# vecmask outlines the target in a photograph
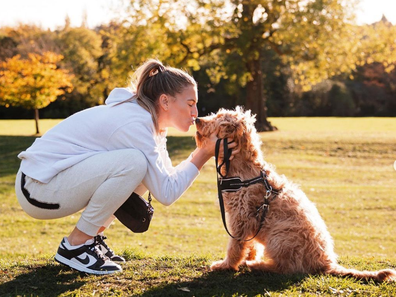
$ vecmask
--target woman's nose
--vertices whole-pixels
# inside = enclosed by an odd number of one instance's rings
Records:
[[[198,108],[195,106],[193,113],[194,113],[193,115],[196,119],[198,116]]]

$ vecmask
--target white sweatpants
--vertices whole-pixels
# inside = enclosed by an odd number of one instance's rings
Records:
[[[45,209],[31,204],[22,193],[21,186],[21,171],[17,172],[15,188],[18,201],[26,213],[37,219],[54,219],[64,217],[75,213],[85,208],[77,224],[77,229],[94,237],[102,226],[107,227],[114,218],[113,214],[135,190],[142,181],[147,171],[147,162],[143,153],[135,149],[123,149],[98,154],[88,158],[56,175],[49,183],[44,184],[26,176],[25,189],[30,193],[30,197],[41,202],[60,205],[59,209]]]

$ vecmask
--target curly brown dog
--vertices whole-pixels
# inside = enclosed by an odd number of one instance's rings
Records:
[[[396,281],[396,271],[391,269],[376,271],[361,271],[345,268],[337,264],[337,257],[333,248],[333,241],[324,222],[315,206],[299,187],[289,181],[283,176],[278,175],[270,165],[264,161],[261,150],[261,141],[254,125],[255,117],[249,112],[237,106],[236,110],[226,110],[222,109],[216,114],[197,119],[196,124],[197,131],[196,140],[198,147],[202,146],[207,138],[214,132],[218,138],[232,138],[237,144],[236,149],[240,149],[240,153],[231,160],[228,172],[223,167],[222,174],[228,177],[240,177],[243,181],[252,179],[264,172],[268,183],[276,192],[270,200],[269,208],[260,230],[260,221],[257,213],[267,192],[264,183],[256,183],[242,188],[236,192],[224,192],[223,197],[229,231],[236,238],[230,238],[226,259],[212,263],[211,270],[238,270],[238,266],[246,264],[250,269],[286,274],[298,273],[319,274],[319,273],[354,277],[358,279],[372,279],[376,281]],[[245,240],[252,238],[257,233],[256,237],[250,241]]]

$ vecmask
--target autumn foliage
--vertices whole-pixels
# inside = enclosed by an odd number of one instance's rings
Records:
[[[276,129],[267,120],[267,116],[396,116],[396,93],[394,78],[396,74],[396,27],[384,18],[373,24],[357,25],[354,18],[359,0],[227,0],[170,0],[162,1],[141,0],[137,1],[124,1],[128,6],[118,18],[109,23],[88,29],[83,23],[80,27],[71,27],[69,22],[53,31],[22,24],[14,28],[0,28],[0,61],[1,65],[0,105],[21,107],[38,110],[58,98],[59,99],[41,112],[45,117],[62,118],[82,109],[102,104],[113,88],[128,86],[128,80],[134,69],[149,58],[156,58],[171,66],[188,70],[198,82],[200,115],[217,111],[220,107],[229,108],[242,105],[257,115],[256,127],[259,131]],[[19,116],[13,110],[0,107],[0,117],[14,118]],[[370,82],[374,76],[377,82],[374,87]],[[55,70],[58,74],[48,74]]]
[[[38,110],[47,106],[61,95],[72,90],[73,87],[71,81],[72,75],[69,74],[67,70],[58,68],[57,63],[63,59],[63,56],[52,52],[45,52],[41,55],[33,53],[29,53],[27,59],[22,59],[19,54],[0,63],[0,105],[8,106],[16,106],[25,108],[35,110],[36,114],[36,132],[39,133],[37,121],[38,121]]]

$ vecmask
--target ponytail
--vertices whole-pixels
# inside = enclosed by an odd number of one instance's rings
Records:
[[[156,132],[159,133],[158,118],[158,113],[159,109],[158,100],[161,95],[164,94],[171,96],[181,93],[187,86],[197,86],[196,81],[186,72],[176,68],[165,66],[159,61],[154,59],[150,59],[138,68],[137,70],[133,75],[130,88],[135,95],[132,99],[135,99],[139,105],[148,111],[152,116]]]

